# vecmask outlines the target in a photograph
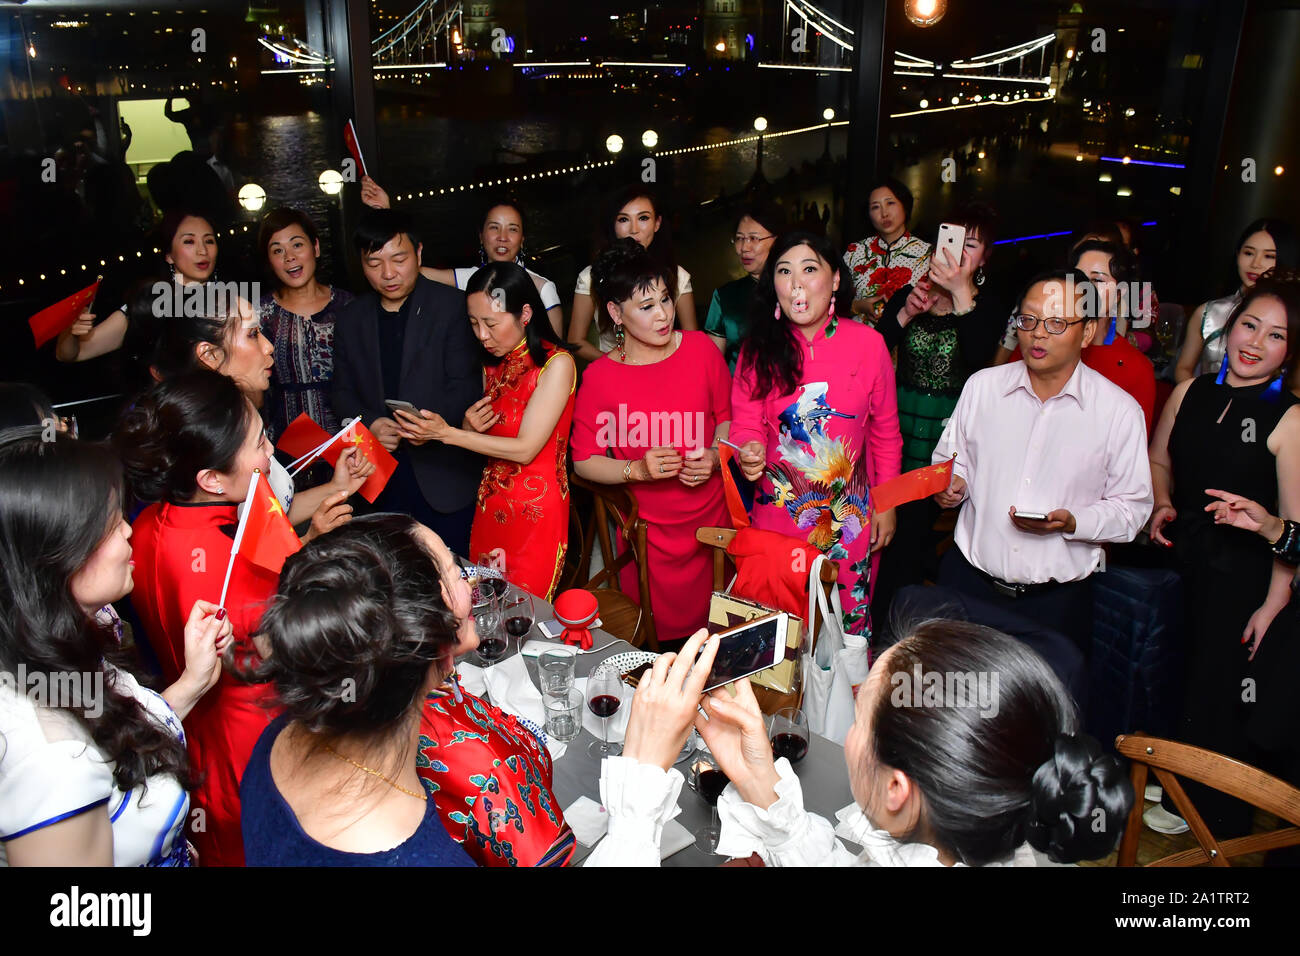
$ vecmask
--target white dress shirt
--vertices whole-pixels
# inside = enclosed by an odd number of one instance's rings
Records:
[[[1152,514],[1153,497],[1143,411],[1132,397],[1081,362],[1061,392],[1044,402],[1034,394],[1025,362],[1019,361],[975,372],[967,382],[932,457],[937,464],[957,454],[954,470],[968,485],[955,530],[955,543],[974,567],[1007,582],[1028,584],[1082,580],[1096,570],[1102,559],[1101,542],[1130,542]],[[1047,513],[1064,508],[1074,514],[1076,532],[1039,534],[1018,529],[1008,515],[1012,505],[1019,512]]]

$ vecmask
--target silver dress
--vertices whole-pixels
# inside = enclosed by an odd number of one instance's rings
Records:
[[[1241,301],[1241,293],[1239,291],[1230,296],[1208,301],[1205,305],[1201,325],[1201,334],[1204,343],[1199,364],[1196,370],[1196,376],[1219,372],[1226,352],[1226,337],[1223,331],[1232,312]]]

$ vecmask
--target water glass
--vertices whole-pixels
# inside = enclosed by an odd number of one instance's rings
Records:
[[[564,695],[573,687],[577,656],[576,649],[565,646],[547,649],[540,654],[538,660],[538,668],[540,688],[544,695]]]
[[[564,693],[556,695],[550,694],[544,695],[545,717],[545,730],[549,737],[560,742],[568,742],[578,737],[582,728],[583,695],[575,688],[571,686]]]

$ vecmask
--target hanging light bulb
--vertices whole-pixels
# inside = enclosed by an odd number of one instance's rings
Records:
[[[945,15],[947,7],[947,0],[905,0],[904,7],[904,12],[907,17],[914,25],[924,28],[935,24]]]

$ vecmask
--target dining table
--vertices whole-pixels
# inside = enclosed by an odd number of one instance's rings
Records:
[[[805,809],[826,818],[834,825],[836,812],[852,803],[843,746],[819,735],[812,734],[808,754],[792,766],[801,782]],[[567,808],[582,796],[600,803],[600,758],[589,753],[587,748],[597,739],[584,728],[578,737],[568,742],[563,754],[554,761],[553,791],[561,806]],[[578,654],[575,664],[575,678],[585,678],[609,657],[639,649],[597,627],[592,630],[592,651]],[[708,828],[713,813],[706,800],[687,785],[682,786],[678,801],[681,812],[674,820],[692,834]],[[533,595],[534,625],[525,637],[512,641],[506,656],[520,653],[521,646],[530,641],[541,641],[559,646],[563,641],[547,638],[538,625],[555,620],[552,605],[540,597]],[[726,862],[723,857],[708,853],[693,844],[662,860],[664,866],[716,866]],[[537,657],[524,656],[526,667],[534,685],[538,686]],[[570,865],[580,865],[593,849],[579,843]],[[689,766],[694,757],[688,755],[678,761],[676,767],[689,782]],[[632,689],[628,688],[624,706],[631,706]],[[845,841],[856,853],[858,847]]]

